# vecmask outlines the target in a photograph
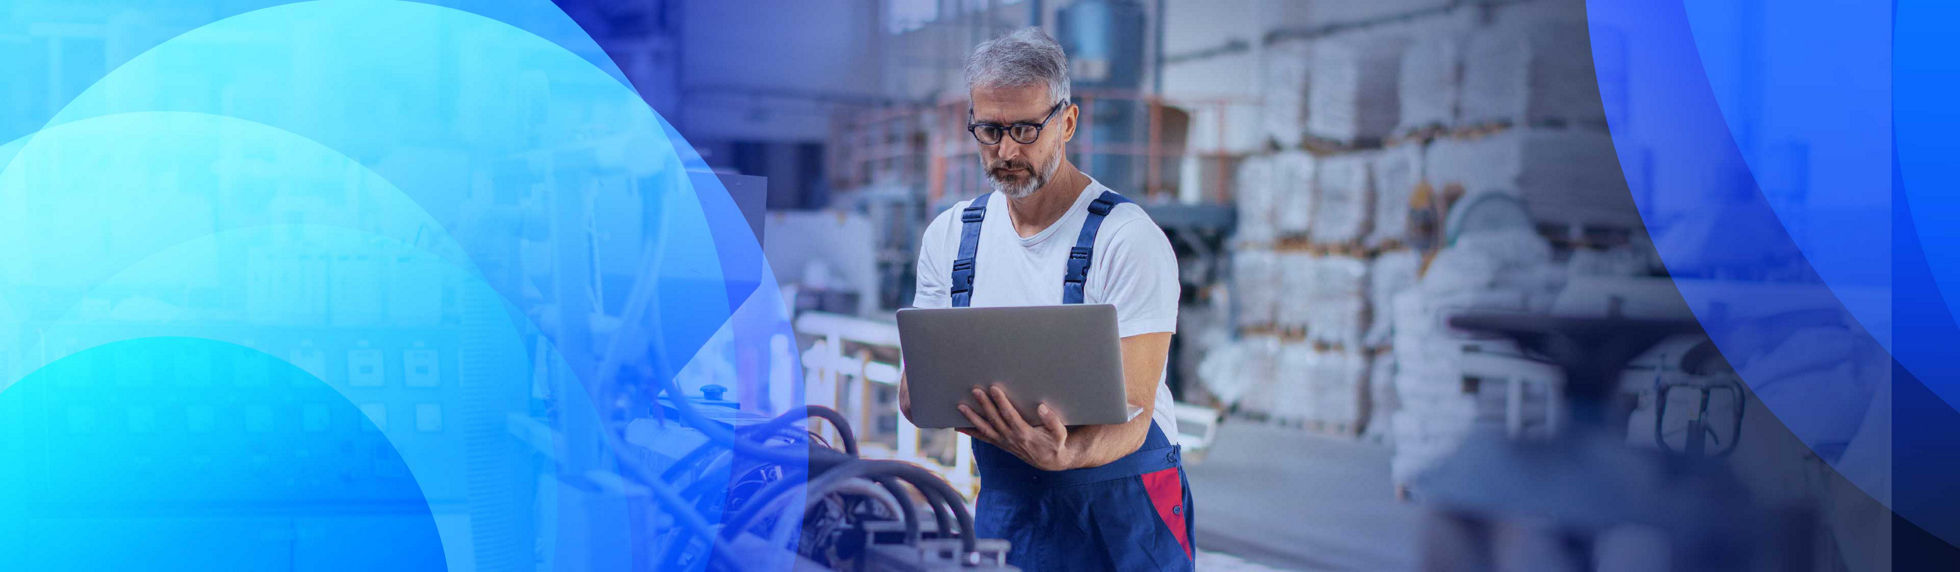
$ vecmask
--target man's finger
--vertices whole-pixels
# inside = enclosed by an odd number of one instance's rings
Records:
[[[997,431],[1004,432],[1011,428],[1002,417],[995,404],[987,393],[976,387],[973,391],[974,399],[979,403],[978,411],[980,415],[989,421],[991,428]]]
[[[1054,409],[1042,402],[1037,409],[1044,429],[1059,443],[1066,443],[1067,433],[1066,427],[1061,419]]]
[[[990,442],[998,440],[995,431],[989,423],[978,415],[968,406],[962,404],[958,406],[959,411],[974,427],[962,431],[972,431],[968,434]]]
[[[996,402],[996,407],[1001,411],[1001,415],[1006,423],[1006,429],[1017,433],[1027,433],[1033,429],[1020,415],[1018,411],[1001,387],[993,386],[990,390]]]

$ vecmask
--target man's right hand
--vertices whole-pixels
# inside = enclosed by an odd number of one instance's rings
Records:
[[[1031,425],[1023,419],[1003,389],[997,385],[986,389],[974,388],[972,393],[979,406],[977,410],[964,404],[958,406],[961,413],[975,427],[960,432],[998,447],[1020,458],[1029,465],[1045,471],[1058,471],[1076,468],[1074,452],[1068,445],[1069,430],[1056,412],[1045,404],[1038,405],[1039,425]]]
[[[898,392],[899,408],[901,413],[909,423],[913,420],[907,385],[907,378],[902,370],[898,385]]]

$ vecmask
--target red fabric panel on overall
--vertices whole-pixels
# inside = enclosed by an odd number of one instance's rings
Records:
[[[1187,557],[1192,557],[1184,511],[1181,476],[1178,468],[1174,467],[1139,475],[1157,513],[1173,534],[1186,553]]]

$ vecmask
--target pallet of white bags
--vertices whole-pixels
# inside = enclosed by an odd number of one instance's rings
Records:
[[[1407,144],[1416,144],[1425,143],[1435,139],[1449,136],[1454,131],[1451,126],[1440,123],[1435,123],[1416,127],[1412,127],[1382,140],[1382,147],[1387,148]]]
[[[1315,156],[1333,156],[1383,148],[1386,141],[1385,137],[1359,137],[1351,139],[1338,139],[1309,135],[1304,135],[1302,140],[1300,148]]]
[[[1474,140],[1502,133],[1511,129],[1513,124],[1508,120],[1494,120],[1476,123],[1459,125],[1449,130],[1446,138],[1460,140]]]

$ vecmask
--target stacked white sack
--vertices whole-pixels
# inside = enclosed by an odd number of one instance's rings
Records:
[[[1314,293],[1320,279],[1322,259],[1304,251],[1278,251],[1272,256],[1273,272],[1277,277],[1277,286],[1274,291],[1274,311],[1273,324],[1283,329],[1310,329],[1312,321],[1315,317],[1313,310],[1318,300]]]
[[[1377,154],[1373,169],[1375,194],[1369,244],[1378,245],[1390,240],[1405,241],[1409,232],[1410,199],[1424,179],[1424,145],[1419,142],[1410,142],[1388,148]]]
[[[1387,137],[1399,123],[1398,67],[1406,42],[1399,39],[1373,39],[1329,40],[1316,44],[1312,53],[1313,79],[1309,87],[1307,131],[1316,137],[1346,142]]]
[[[1399,408],[1399,400],[1395,392],[1393,378],[1396,364],[1391,353],[1376,353],[1370,363],[1370,370],[1368,376],[1369,398],[1368,417],[1364,423],[1366,437],[1373,441],[1393,444],[1391,421],[1393,415]]]
[[[1313,403],[1317,409],[1313,419],[1325,423],[1353,427],[1360,421],[1367,402],[1364,396],[1368,390],[1369,358],[1367,353],[1353,349],[1318,352],[1316,358],[1315,391]]]
[[[1410,483],[1418,474],[1431,468],[1456,450],[1468,435],[1477,415],[1474,401],[1468,398],[1436,403],[1418,413],[1407,406],[1392,417],[1392,430],[1395,449],[1391,459],[1391,481],[1400,484]]]
[[[1573,224],[1607,224],[1637,229],[1641,222],[1624,177],[1610,134],[1603,132],[1583,131],[1528,130],[1501,134],[1490,139],[1491,144],[1517,147],[1517,152],[1508,155],[1517,159],[1515,184],[1536,220]]]
[[[1454,124],[1461,91],[1463,38],[1452,32],[1419,37],[1402,56],[1398,89],[1400,106],[1399,132]]]
[[[1315,420],[1317,405],[1316,385],[1325,382],[1318,374],[1321,355],[1308,343],[1297,341],[1288,341],[1280,344],[1277,357],[1274,362],[1273,418],[1288,422],[1303,422]]]
[[[1307,234],[1312,227],[1315,216],[1317,190],[1316,179],[1316,158],[1303,151],[1290,151],[1274,154],[1271,158],[1272,185],[1275,193],[1272,207],[1275,212],[1269,214],[1274,220],[1274,233],[1280,236],[1299,236]]]
[[[1419,255],[1409,249],[1381,253],[1373,262],[1369,272],[1369,305],[1373,310],[1368,328],[1363,340],[1366,347],[1380,347],[1389,343],[1393,332],[1394,316],[1390,311],[1395,296],[1417,284],[1420,261]]]
[[[1370,171],[1374,155],[1369,152],[1328,157],[1320,161],[1315,172],[1315,202],[1313,212],[1313,224],[1308,236],[1315,242],[1325,244],[1339,244],[1357,241],[1366,236],[1373,219],[1374,186]]]
[[[1460,236],[1431,262],[1422,279],[1421,286],[1432,301],[1432,305],[1461,301],[1457,308],[1484,309],[1479,304],[1509,303],[1513,299],[1522,300],[1520,310],[1541,313],[1548,311],[1557,294],[1565,286],[1565,269],[1552,261],[1550,246],[1531,229],[1515,229],[1506,231],[1473,233]]]
[[[1248,352],[1243,343],[1233,342],[1220,345],[1207,354],[1200,363],[1197,369],[1198,377],[1208,392],[1224,406],[1229,407],[1238,403],[1249,389],[1250,379],[1246,370],[1246,356]]]
[[[1277,360],[1280,353],[1280,342],[1275,336],[1248,336],[1241,338],[1240,343],[1243,353],[1243,362],[1240,373],[1244,379],[1245,389],[1239,402],[1239,410],[1251,413],[1269,415],[1274,414],[1274,404],[1277,397],[1275,380]]]
[[[1395,391],[1400,406],[1394,416],[1396,449],[1391,463],[1394,480],[1404,484],[1454,451],[1480,413],[1476,396],[1464,393],[1461,370],[1463,341],[1445,323],[1450,316],[1476,311],[1542,311],[1563,281],[1563,270],[1553,263],[1549,246],[1529,228],[1464,234],[1432,260],[1417,286],[1394,296]]]
[[[1471,35],[1466,48],[1459,116],[1464,123],[1508,122],[1514,124],[1554,123],[1603,125],[1605,120],[1599,97],[1587,29],[1583,22],[1539,21],[1487,28]]]
[[[1233,253],[1234,288],[1233,295],[1238,301],[1236,324],[1240,328],[1269,326],[1274,323],[1279,284],[1273,251],[1254,249],[1244,249]]]
[[[1295,148],[1301,145],[1311,109],[1308,96],[1314,73],[1313,46],[1306,42],[1289,42],[1269,45],[1263,53],[1261,93],[1264,117],[1261,133],[1282,148]]]
[[[1270,243],[1275,237],[1275,203],[1277,199],[1273,188],[1272,161],[1268,156],[1251,156],[1239,162],[1233,181],[1234,197],[1237,214],[1235,235],[1240,242],[1259,243]]]
[[[1439,190],[1456,183],[1469,192],[1502,191],[1524,199],[1536,220],[1571,223],[1603,223],[1628,226],[1638,223],[1638,216],[1623,178],[1610,135],[1602,132],[1576,130],[1515,129],[1480,138],[1467,140],[1445,139],[1432,142],[1425,153],[1424,178]]]
[[[1393,380],[1398,397],[1405,411],[1416,408],[1425,400],[1442,399],[1461,395],[1461,343],[1439,327],[1420,290],[1409,290],[1395,296],[1394,310],[1396,317],[1394,358],[1396,362]]]
[[[1493,144],[1492,136],[1473,139],[1437,139],[1425,147],[1423,165],[1425,179],[1439,192],[1453,185],[1458,186],[1468,192],[1502,192],[1516,196],[1520,193],[1516,186],[1519,172],[1523,167],[1515,146]]]
[[[1307,300],[1307,336],[1309,340],[1353,349],[1362,347],[1362,337],[1368,325],[1368,264],[1366,260],[1347,256],[1327,256],[1319,259],[1313,266],[1313,280],[1304,296]],[[1300,295],[1290,292],[1285,295]]]

